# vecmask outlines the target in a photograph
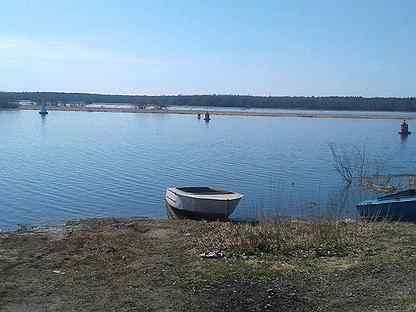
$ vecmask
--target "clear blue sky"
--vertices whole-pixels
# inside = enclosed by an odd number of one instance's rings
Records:
[[[293,95],[415,96],[416,42],[414,35],[416,31],[416,0],[386,0],[325,0],[247,1],[243,0],[225,1],[174,0],[166,1],[112,0],[16,0],[1,2],[0,49],[0,91],[66,91],[135,94],[213,94]]]

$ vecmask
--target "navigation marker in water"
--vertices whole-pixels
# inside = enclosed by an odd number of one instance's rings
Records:
[[[403,122],[402,122],[399,134],[403,137],[405,137],[411,134],[411,132],[409,130],[408,125],[406,121],[407,120],[403,120]]]

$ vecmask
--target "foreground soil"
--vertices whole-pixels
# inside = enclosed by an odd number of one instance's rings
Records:
[[[282,254],[276,251],[278,247],[261,249],[259,244],[245,254],[243,244],[223,238],[218,234],[247,233],[240,232],[239,225],[232,225],[232,232],[223,224],[186,221],[117,220],[93,220],[69,223],[65,225],[30,231],[0,234],[0,311],[416,311],[416,225],[401,224],[359,225],[360,232],[344,249],[314,246],[312,252],[293,245],[290,249],[282,249]],[[218,241],[224,255],[218,252],[218,259],[201,258],[201,254],[212,250]],[[256,236],[246,240],[253,246]]]

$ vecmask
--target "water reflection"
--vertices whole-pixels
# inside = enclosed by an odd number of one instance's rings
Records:
[[[46,137],[47,131],[46,133],[47,119],[47,115],[42,114],[40,115],[41,117],[41,133],[42,137]]]
[[[401,143],[405,144],[403,143],[406,143],[409,135],[405,134],[400,134],[401,142]]]

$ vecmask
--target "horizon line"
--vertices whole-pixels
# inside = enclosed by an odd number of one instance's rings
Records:
[[[182,97],[201,96],[225,96],[248,97],[271,97],[282,98],[286,97],[293,98],[356,98],[365,98],[369,99],[374,98],[386,98],[405,99],[409,99],[416,98],[416,96],[374,96],[352,95],[273,95],[243,94],[221,93],[206,93],[184,94],[180,93],[174,94],[138,94],[116,93],[103,93],[99,92],[77,91],[6,91],[0,90],[0,93],[7,93],[11,94],[16,93],[45,93],[68,94],[97,95],[106,96],[117,96],[136,97],[140,96],[147,97],[177,97],[184,96]]]

